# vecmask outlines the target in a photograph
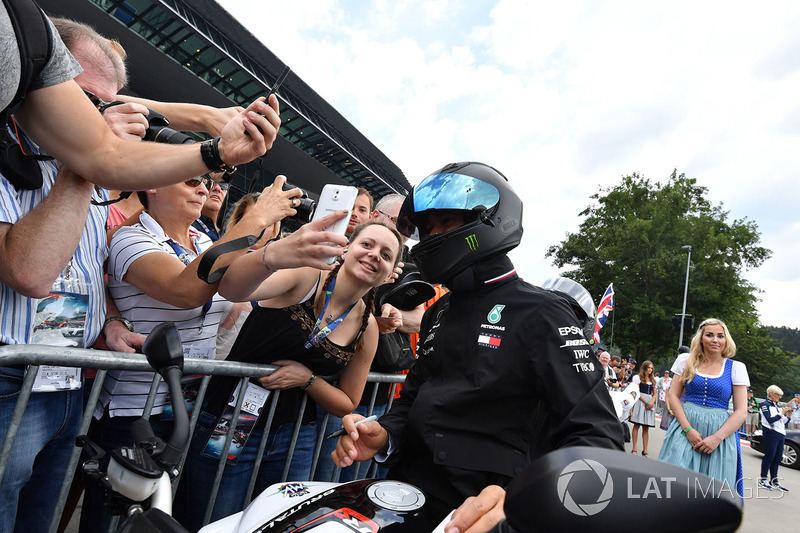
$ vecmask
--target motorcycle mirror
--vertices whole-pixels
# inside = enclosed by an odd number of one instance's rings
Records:
[[[570,447],[554,451],[538,459],[509,485],[504,506],[507,530],[518,532],[538,530],[545,531],[576,531],[589,527],[593,532],[618,531],[622,515],[628,523],[647,523],[649,533],[674,532],[676,528],[674,520],[652,520],[667,511],[671,517],[681,517],[679,529],[686,532],[734,532],[742,521],[742,502],[735,487],[714,478],[673,465],[612,450],[584,447]]]
[[[143,344],[142,351],[147,357],[148,363],[160,374],[165,377],[166,370],[172,367],[176,367],[183,371],[183,349],[179,333],[173,322],[165,322],[154,327]]]

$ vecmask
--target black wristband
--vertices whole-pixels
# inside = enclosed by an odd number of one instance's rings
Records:
[[[209,170],[213,172],[221,172],[222,170],[218,164],[216,159],[214,156],[214,139],[210,139],[202,142],[200,145],[201,156],[204,163]]]
[[[236,171],[236,167],[227,165],[222,159],[219,150],[220,137],[203,141],[200,146],[202,159],[207,168],[213,172],[221,172],[232,173]]]
[[[301,390],[306,391],[313,385],[317,378],[316,374],[312,372],[311,376],[307,383],[302,386],[301,385]]]

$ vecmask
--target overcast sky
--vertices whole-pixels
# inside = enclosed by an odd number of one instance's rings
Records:
[[[581,212],[599,187],[618,184],[622,176],[636,172],[654,181],[665,181],[675,168],[709,189],[708,199],[729,211],[730,220],[747,218],[758,225],[763,245],[774,251],[771,260],[745,275],[763,291],[758,307],[763,325],[800,327],[800,149],[800,1],[700,2],[465,0],[386,1],[306,0],[295,2],[265,2],[261,0],[218,0],[229,11],[401,168],[412,184],[448,162],[468,160],[484,161],[502,171],[525,202],[523,243],[511,256],[524,279],[537,284],[559,271],[544,256],[545,250],[579,228]],[[687,312],[691,313],[691,279]]]

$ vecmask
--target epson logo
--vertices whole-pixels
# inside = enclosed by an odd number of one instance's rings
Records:
[[[558,327],[559,334],[563,337],[568,335],[581,334],[582,336],[583,331],[580,327],[574,326],[570,326],[566,327]]]

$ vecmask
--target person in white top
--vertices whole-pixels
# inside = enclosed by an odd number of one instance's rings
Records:
[[[764,451],[764,456],[762,460],[759,483],[759,487],[769,490],[779,490],[784,492],[790,491],[779,483],[777,474],[783,454],[784,443],[786,434],[785,424],[789,421],[791,405],[787,404],[781,408],[778,403],[783,394],[782,389],[776,385],[772,385],[767,388],[767,399],[760,406]]]
[[[790,403],[790,407],[792,410],[789,423],[788,428],[792,429],[796,429],[800,428],[800,393],[795,393],[793,399]]]
[[[659,456],[661,460],[708,475],[722,484],[713,490],[733,490],[734,485],[739,495],[743,494],[741,459],[738,437],[738,430],[745,421],[747,408],[746,391],[750,383],[746,367],[742,362],[734,361],[736,346],[725,324],[720,320],[711,318],[703,321],[692,340],[689,354],[680,355],[670,370],[676,375],[668,394],[669,405],[675,416],[669,427]],[[734,410],[732,414],[728,414],[728,404],[732,397]],[[685,403],[680,403],[680,397],[685,391]]]
[[[656,411],[659,415],[662,413],[665,407],[666,403],[666,394],[670,387],[671,379],[669,371],[664,371],[663,377],[659,378],[657,385],[657,398]]]

